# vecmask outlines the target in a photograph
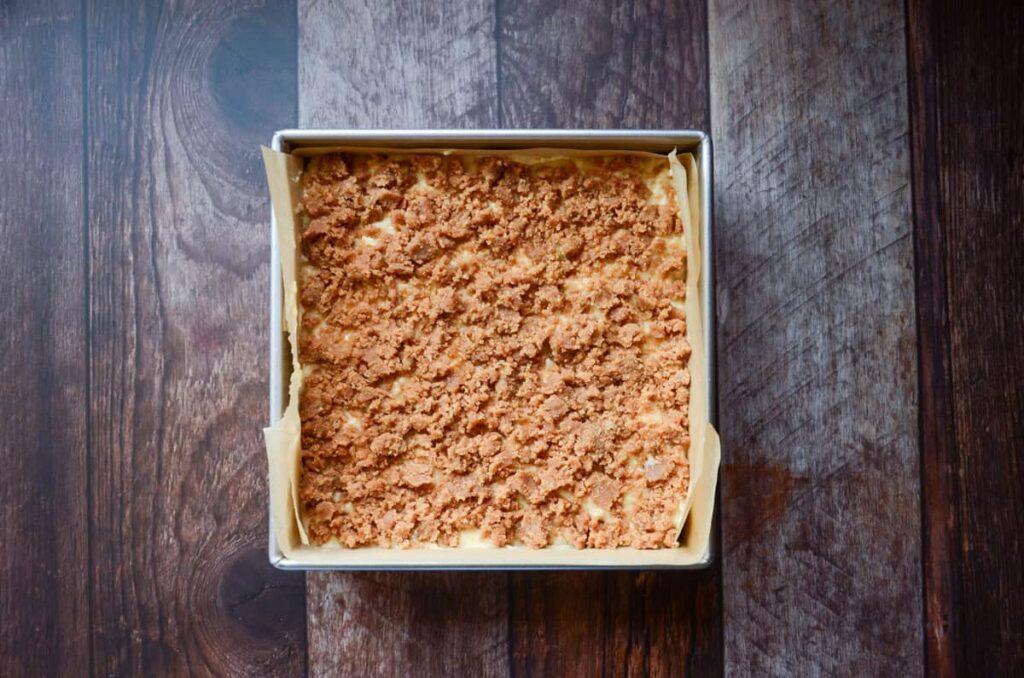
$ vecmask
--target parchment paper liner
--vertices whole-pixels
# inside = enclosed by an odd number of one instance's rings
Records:
[[[264,430],[268,457],[272,528],[281,552],[288,558],[310,566],[375,567],[486,567],[603,566],[636,567],[681,566],[700,562],[708,551],[720,454],[719,437],[709,421],[706,348],[704,342],[700,268],[702,260],[698,174],[693,155],[673,152],[667,155],[687,244],[687,290],[685,304],[687,335],[692,351],[688,367],[692,378],[689,411],[691,442],[689,451],[690,481],[687,494],[681,501],[676,523],[682,534],[679,547],[649,550],[630,548],[598,549],[575,549],[565,544],[536,550],[521,546],[457,548],[429,545],[408,549],[371,547],[349,549],[334,543],[321,546],[311,545],[303,529],[298,500],[301,432],[298,403],[303,377],[295,338],[299,325],[297,223],[301,196],[300,177],[305,157],[331,152],[412,154],[421,153],[504,156],[528,164],[575,156],[616,155],[666,156],[641,151],[542,149],[507,150],[354,148],[342,147],[304,148],[288,155],[264,147],[262,151],[275,218],[282,277],[283,315],[290,346],[291,367],[287,406],[280,420]]]

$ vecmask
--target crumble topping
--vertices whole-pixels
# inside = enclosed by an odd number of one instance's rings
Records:
[[[685,338],[685,249],[666,160],[626,155],[524,164],[505,157],[332,154],[310,159],[303,176],[300,357],[306,377],[301,395],[302,459],[300,498],[310,539],[319,545],[336,538],[343,546],[413,547],[424,544],[455,546],[472,533],[496,545],[659,548],[675,546],[674,515],[688,487],[689,346]]]

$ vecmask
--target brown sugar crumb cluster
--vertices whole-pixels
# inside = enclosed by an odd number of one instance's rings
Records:
[[[685,338],[685,248],[665,159],[619,156],[523,163],[504,157],[334,154],[311,158],[303,175],[300,359],[306,376],[301,396],[302,464],[300,499],[310,540],[319,545],[336,538],[343,546],[414,547],[427,544],[454,546],[471,529],[494,545],[663,548],[676,545],[673,518],[688,487],[689,346]]]

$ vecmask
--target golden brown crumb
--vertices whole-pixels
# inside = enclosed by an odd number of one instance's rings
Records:
[[[685,295],[685,259],[666,161],[613,155],[580,165],[568,159],[527,166],[501,157],[332,155],[311,159],[303,175],[303,205],[300,356],[307,373],[301,398],[302,450],[301,502],[314,544],[335,538],[345,546],[457,545],[462,531],[477,529],[496,545],[521,544],[538,549],[560,540],[578,548],[675,546],[672,517],[688,486],[689,349],[681,303]],[[662,171],[657,188],[669,198],[656,205],[646,180]]]

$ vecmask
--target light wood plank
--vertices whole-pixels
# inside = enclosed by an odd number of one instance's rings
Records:
[[[680,128],[707,129],[706,3],[695,0],[676,2],[656,0],[626,3],[604,0],[579,4],[529,0],[525,2],[501,2],[499,8],[501,122],[509,127]]]
[[[337,4],[299,0],[300,124],[305,127],[452,127],[457,128],[494,127],[497,121],[494,9],[492,3],[422,3],[393,0],[367,5],[350,1]],[[308,580],[309,669],[312,675],[500,676],[508,674],[507,623],[507,575],[500,573],[309,573]]]
[[[355,128],[492,127],[497,126],[495,20],[493,0],[436,3],[396,0],[368,3],[351,0],[336,3],[313,0],[299,0],[299,117],[304,128]]]
[[[0,384],[0,546],[0,675],[73,675],[89,662],[87,433],[86,428],[87,395],[83,191],[81,6],[77,1],[52,0],[43,2],[4,3],[0,8],[0,292],[4,300],[0,307]]]
[[[719,355],[721,429],[725,461],[723,491],[725,658],[727,672],[738,674],[915,675],[922,673],[921,560],[915,345],[903,3],[760,3],[743,0],[711,0],[709,12],[712,126],[715,139],[720,332]]]

